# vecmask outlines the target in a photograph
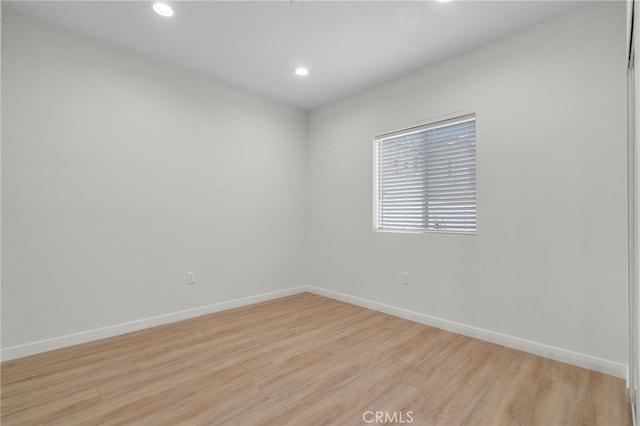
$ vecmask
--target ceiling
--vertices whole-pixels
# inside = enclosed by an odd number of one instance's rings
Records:
[[[175,15],[168,19],[153,12],[149,1],[3,1],[3,7],[66,27],[78,32],[172,64],[198,72],[276,100],[304,109],[311,109],[412,71],[585,5],[586,1],[469,1],[453,0],[446,4],[432,1],[280,1],[172,1]],[[299,65],[308,66],[310,74],[299,78],[293,71]]]

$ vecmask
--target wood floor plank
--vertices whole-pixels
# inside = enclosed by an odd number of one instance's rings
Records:
[[[307,368],[297,370],[293,380],[286,375],[275,381],[266,381],[260,380],[256,384],[260,389],[273,396],[270,401],[271,407],[262,407],[254,414],[251,410],[236,419],[241,423],[247,425],[264,423],[268,420],[276,423],[284,411],[293,407],[299,409],[306,404],[310,404],[333,396],[337,389],[341,389],[352,381],[356,380],[389,359],[388,353],[392,345],[384,340],[364,353],[358,346],[352,346],[338,350],[339,356],[334,355],[329,359],[311,361],[324,372],[321,376],[313,374],[314,370]],[[299,374],[302,370],[306,374]],[[282,386],[288,382],[289,386]]]
[[[3,403],[2,424],[37,424],[50,421],[58,416],[79,412],[88,407],[93,407],[100,402],[100,397],[96,387],[90,387],[85,389],[76,390],[64,396],[49,399],[45,401],[36,401],[31,405],[23,404],[24,408],[17,410],[10,409],[6,415],[4,411],[6,407]]]
[[[314,380],[309,378],[290,382],[288,386],[282,388],[266,400],[256,405],[247,408],[234,419],[241,425],[250,426],[264,423],[271,419],[277,418],[283,413],[292,407],[299,406],[300,401],[312,399],[321,399],[333,393],[335,389],[340,387],[357,377],[359,373],[358,369],[354,366],[344,364],[340,364],[328,369],[322,377]]]
[[[420,401],[424,399],[424,394],[420,391],[412,386],[402,382],[390,387],[386,392],[372,400],[358,410],[352,417],[341,423],[343,425],[365,425],[373,423],[380,424],[400,424],[404,423],[413,424],[415,420],[412,408],[418,406]]]
[[[315,353],[318,349],[327,348],[325,352],[335,352],[335,346],[349,345],[351,347],[356,346],[365,340],[373,338],[373,336],[380,336],[383,332],[379,329],[384,319],[376,318],[370,318],[363,320],[350,321],[346,324],[338,328],[334,328],[325,332],[311,335],[310,337],[306,332],[303,336],[307,339],[313,339],[313,342],[306,342],[302,345],[295,345],[289,348],[285,348],[270,358],[273,363],[277,365],[289,365],[296,364],[300,360],[308,357],[310,353]],[[329,353],[325,354],[329,357]]]
[[[262,424],[267,425],[296,424],[330,425],[339,424],[353,416],[363,406],[370,400],[372,394],[376,393],[376,387],[382,380],[391,378],[405,370],[408,366],[400,360],[388,359],[362,375],[340,387],[329,385],[329,393],[323,398],[319,398],[315,395],[302,399],[292,406]]]
[[[429,396],[423,404],[415,410],[417,416],[425,420],[430,424],[437,425],[461,424],[465,420],[484,394],[493,384],[511,355],[511,353],[496,345],[485,343],[482,350],[475,352],[472,356],[468,357],[456,374]]]
[[[548,378],[544,378],[532,403],[522,423],[524,425],[529,425],[562,426],[568,424],[581,424],[582,415],[581,408],[583,405],[583,399],[586,394],[586,390],[582,390],[577,395],[573,386],[564,382]]]
[[[487,343],[475,339],[471,339],[458,335],[450,335],[448,340],[444,341],[440,341],[438,345],[431,346],[431,350],[425,354],[424,358],[419,362],[414,362],[414,374],[408,379],[408,383],[424,392],[427,397],[441,389],[465,364],[470,357],[488,348]]]
[[[591,371],[588,378],[588,391],[586,403],[582,410],[583,414],[582,423],[590,425],[597,425],[613,423],[630,426],[632,424],[631,409],[627,398],[624,380],[595,372]]]
[[[1,397],[0,421],[5,425],[55,424],[60,425],[172,425],[217,424],[233,426],[274,425],[368,424],[362,416],[366,412],[386,413],[386,422],[397,423],[411,412],[414,425],[598,425],[631,426],[630,411],[623,380],[449,332],[316,295],[304,293],[161,326],[95,342],[0,363]]]
[[[160,421],[156,423],[153,417],[144,420],[156,424],[161,424],[172,425],[184,423],[192,424],[210,424],[213,420],[216,424],[232,422],[238,424],[233,417],[245,411],[247,407],[256,406],[268,398],[255,387],[250,385],[230,393],[218,401],[209,397],[199,398],[195,398],[189,401],[173,405],[180,411],[173,413],[165,408],[158,416]]]
[[[256,379],[255,384],[268,395],[272,395],[280,391],[291,383],[303,380],[307,381],[317,378],[319,370],[324,372],[333,371],[334,367],[349,366],[356,366],[358,371],[371,367],[389,358],[388,353],[392,347],[389,343],[382,342],[374,348],[367,348],[363,351],[366,346],[366,341],[374,336],[382,338],[390,332],[380,332],[374,328],[370,328],[349,339],[344,337],[338,338],[330,344],[315,346],[310,350],[304,349],[299,356],[295,358],[296,362],[291,362],[281,366],[274,373]],[[308,368],[311,364],[316,368]]]
[[[469,415],[461,424],[478,426],[491,425],[518,425],[522,423],[545,375],[551,361],[542,357],[520,352],[511,357],[496,380],[482,396]]]
[[[31,381],[23,381],[10,383],[2,392],[7,394],[2,398],[3,406],[2,413],[9,416],[15,412],[24,410],[34,406],[34,400],[41,404],[57,400],[73,394],[79,389],[90,388],[97,388],[98,383],[111,379],[120,381],[137,371],[134,365],[130,362],[114,362],[107,368],[85,371],[76,375],[73,370],[61,372],[53,375],[35,379]],[[71,377],[74,387],[68,385]]]

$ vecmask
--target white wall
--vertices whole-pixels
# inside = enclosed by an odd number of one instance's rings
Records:
[[[549,348],[552,355],[564,352],[593,361],[590,365],[616,373],[627,363],[624,2],[594,5],[312,112],[307,114],[216,82],[4,11],[2,31],[2,352],[52,339],[64,345],[64,336],[298,286],[305,280],[328,294],[340,294],[488,333]],[[373,233],[372,229],[373,135],[461,110],[475,111],[478,119],[478,235]],[[186,271],[196,270],[198,285],[186,286]],[[411,286],[401,286],[402,271],[411,272]]]
[[[339,293],[457,323],[529,343],[569,359],[575,355],[618,375],[627,363],[626,245],[625,2],[593,5],[312,112],[309,133],[307,279],[310,284]],[[372,229],[373,135],[462,110],[477,113],[478,235],[374,233]],[[402,271],[411,272],[411,286],[401,286]]]
[[[635,181],[629,185],[632,191],[629,198],[632,203],[628,213],[636,216],[630,219],[634,234],[629,236],[630,242],[630,252],[634,257],[629,259],[630,295],[634,297],[630,304],[632,311],[629,316],[634,323],[629,325],[634,334],[629,336],[630,344],[634,346],[630,352],[630,356],[635,356],[635,360],[630,360],[630,375],[633,375],[631,391],[634,424],[638,424],[638,409],[640,405],[640,349],[638,345],[640,341],[640,314],[638,310],[640,306],[639,276],[638,271],[640,261],[638,257],[640,236],[640,210],[639,206],[640,192],[640,72],[635,65],[640,57],[637,52],[640,41],[638,30],[640,23],[640,2],[633,0],[635,11],[632,15],[634,31],[633,36],[634,68],[632,75],[634,80],[632,84],[633,91],[630,95],[630,100],[634,103],[631,107],[632,117],[630,117],[632,130],[630,143],[634,157],[629,159],[631,176]],[[631,8],[627,8],[629,13]],[[631,36],[629,40],[631,44]]]
[[[300,285],[302,281],[307,114],[191,73],[157,63],[116,48],[50,27],[5,10],[2,45],[2,230],[2,345],[3,349]],[[186,286],[186,273],[191,269],[197,272],[197,285]]]
[[[634,65],[637,59],[638,31],[632,31],[633,27],[637,29],[640,22],[640,14],[638,8],[640,4],[637,0],[627,0],[627,44],[629,53],[628,74],[628,166],[628,209],[629,237],[628,241],[629,303],[629,372],[628,385],[634,424],[638,423],[638,408],[640,400],[639,386],[640,380],[640,350],[639,346],[640,338],[639,307],[640,307],[638,279],[638,248],[640,216],[638,205],[640,182],[640,175],[637,170],[640,163],[640,103],[640,74]]]
[[[0,347],[1,349],[2,329],[1,325],[2,309],[2,290],[1,292],[2,284],[2,244],[0,243]],[[2,211],[1,188],[2,175],[1,170],[1,166],[2,162],[1,158],[2,146],[2,123],[0,118],[0,212]],[[1,52],[2,40],[2,25],[3,17],[2,8],[0,4],[0,80],[1,82],[2,71],[2,56]],[[0,116],[1,118],[2,104],[2,96],[1,83],[0,85]],[[0,242],[2,241],[2,234],[1,219],[0,222]]]

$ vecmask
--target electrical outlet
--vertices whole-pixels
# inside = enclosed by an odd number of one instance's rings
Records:
[[[402,284],[407,286],[411,284],[410,283],[409,279],[410,273],[408,272],[403,272],[402,275]]]
[[[190,271],[188,272],[187,273],[187,284],[194,284],[196,283],[195,276],[195,271]]]

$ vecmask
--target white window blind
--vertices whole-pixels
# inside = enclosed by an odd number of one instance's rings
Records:
[[[474,232],[476,228],[476,145],[475,114],[375,137],[377,170],[376,177],[376,229],[381,230]]]

